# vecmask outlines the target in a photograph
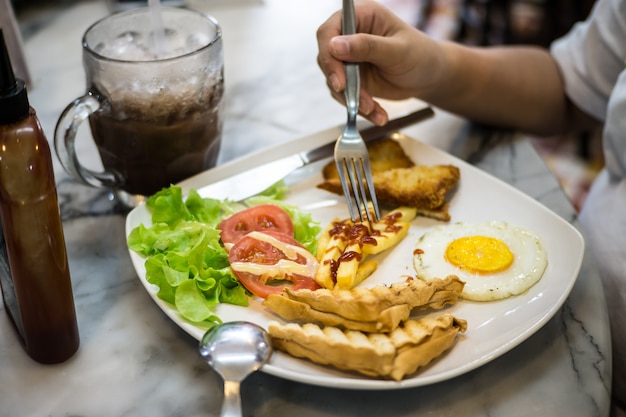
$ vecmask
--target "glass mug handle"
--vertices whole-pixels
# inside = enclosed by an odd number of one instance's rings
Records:
[[[54,140],[55,150],[63,168],[77,179],[90,186],[97,187],[118,188],[123,182],[122,178],[114,172],[107,171],[97,172],[84,167],[79,161],[76,153],[75,142],[77,132],[82,123],[92,114],[100,109],[104,104],[101,98],[91,93],[90,93],[76,99],[68,105],[62,113],[55,128]]]

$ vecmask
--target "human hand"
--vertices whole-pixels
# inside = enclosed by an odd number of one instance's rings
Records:
[[[377,125],[385,125],[388,120],[388,114],[373,97],[396,100],[419,96],[421,92],[434,84],[434,77],[438,55],[436,43],[430,38],[402,20],[385,7],[379,3],[366,1],[362,2],[356,1],[355,11],[357,34],[351,35],[341,35],[341,10],[335,13],[317,30],[318,50],[318,64],[325,75],[333,97],[341,103],[345,102],[343,92],[346,83],[343,63],[348,62],[359,63],[361,75],[361,85],[359,110],[362,115]]]

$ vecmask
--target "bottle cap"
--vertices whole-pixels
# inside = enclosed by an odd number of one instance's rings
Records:
[[[2,30],[0,28],[0,124],[8,124],[16,122],[28,116],[29,112],[29,105],[26,88],[23,81],[15,78],[13,70]]]

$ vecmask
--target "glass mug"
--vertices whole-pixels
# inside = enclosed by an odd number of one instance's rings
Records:
[[[67,106],[57,122],[54,139],[57,156],[66,171],[85,184],[112,189],[121,203],[129,208],[139,205],[149,196],[163,188],[215,166],[220,148],[223,123],[224,64],[221,28],[214,18],[193,10],[173,7],[160,7],[155,21],[154,9],[143,7],[111,15],[93,24],[83,35],[83,64],[86,75],[87,92]],[[100,172],[93,171],[79,162],[75,147],[77,129],[87,118],[104,170]]]

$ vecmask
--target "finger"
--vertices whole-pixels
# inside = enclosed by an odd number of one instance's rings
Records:
[[[343,92],[336,92],[331,89],[329,85],[329,90],[332,98],[338,102],[338,103],[344,105],[345,107],[345,98]]]
[[[375,110],[376,104],[372,96],[368,92],[368,91],[362,88],[360,91],[359,106],[359,113],[364,116],[368,116]]]
[[[373,123],[380,126],[385,125],[388,121],[388,115],[385,109],[365,90],[361,90],[360,102],[359,109],[359,113],[364,117]]]
[[[344,68],[343,63],[323,62],[322,58],[318,55],[318,59],[317,60],[319,68],[321,69],[326,78],[327,84],[329,89],[334,92],[342,92],[345,88],[346,83],[345,78],[345,72]]]
[[[366,91],[368,90],[361,89],[360,93],[359,108],[359,114],[363,117],[380,126],[385,125],[388,121],[388,114],[384,108]],[[329,89],[333,98],[334,99],[341,104],[345,105],[345,91],[334,91],[329,84]]]
[[[365,90],[361,89],[359,100],[359,114],[365,117],[376,110],[376,103],[371,95]],[[335,91],[329,86],[331,95],[334,99],[340,103],[345,105],[345,89],[341,91]],[[328,80],[326,84],[329,84]]]
[[[384,65],[390,58],[390,54],[394,54],[398,49],[392,40],[379,36],[362,33],[351,35],[342,35],[331,38],[328,46],[328,50],[337,61],[352,62],[367,62],[376,65]]]
[[[341,92],[345,87],[345,75],[342,61],[336,59],[329,50],[330,40],[336,36],[341,34],[341,11],[337,11],[325,22],[317,29],[318,54],[317,61],[320,68],[325,75],[330,89],[335,92]]]
[[[382,126],[387,124],[389,120],[388,114],[384,108],[377,102],[375,100],[375,108],[373,112],[368,115],[368,119],[378,126]]]

